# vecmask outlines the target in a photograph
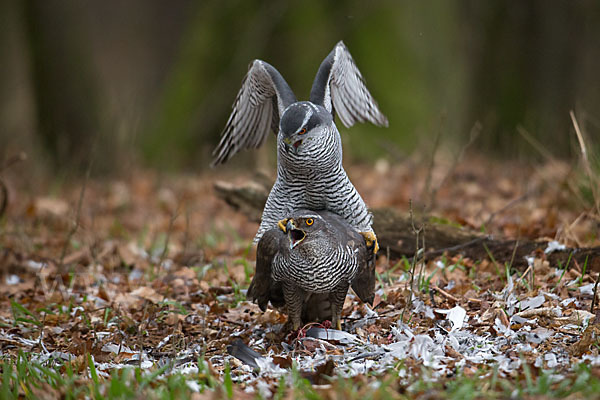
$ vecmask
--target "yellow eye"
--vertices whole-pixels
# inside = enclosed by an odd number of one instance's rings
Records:
[[[300,135],[302,135],[306,133],[307,132],[306,128],[301,129],[298,133]]]
[[[312,218],[309,218],[305,220],[306,224],[306,225],[311,226],[314,222]]]

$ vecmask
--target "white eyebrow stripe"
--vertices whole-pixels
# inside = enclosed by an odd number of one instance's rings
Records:
[[[311,108],[305,106],[306,112],[305,116],[302,123],[300,127],[301,129],[305,127],[310,118],[313,114],[313,112]]]
[[[297,218],[303,218],[322,219],[322,217],[320,215],[316,214],[306,214],[308,215],[303,215]]]

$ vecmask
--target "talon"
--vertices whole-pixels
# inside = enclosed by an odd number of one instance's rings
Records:
[[[375,233],[371,231],[372,232],[360,232],[360,233],[365,239],[367,247],[373,249],[373,253],[375,254],[378,252],[379,248],[378,242]]]
[[[289,220],[289,218],[284,218],[286,219],[279,220],[277,223],[278,228],[282,231],[282,232],[287,233],[287,229],[286,227],[287,223]]]
[[[342,330],[341,324],[341,320],[338,319],[336,323],[336,329],[338,330]]]

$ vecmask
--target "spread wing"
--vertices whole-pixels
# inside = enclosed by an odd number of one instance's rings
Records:
[[[251,64],[233,105],[233,110],[221,135],[221,139],[213,154],[214,158],[210,166],[214,167],[225,162],[235,154],[241,150],[260,147],[266,139],[270,130],[277,134],[280,117],[286,107],[296,101],[295,96],[287,83],[276,69],[265,61],[255,60]]]
[[[367,89],[363,78],[346,46],[340,41],[322,63],[316,76],[311,90],[310,99],[313,103],[321,105],[331,112],[336,112],[344,125],[349,128],[356,122],[368,121],[378,126],[388,126],[388,120],[380,111],[377,104]]]
[[[276,307],[280,307],[284,305],[283,290],[281,284],[273,280],[271,276],[271,267],[274,257],[278,253],[280,245],[280,240],[283,233],[277,229],[273,229],[266,232],[260,240],[257,247],[256,264],[256,271],[247,292],[247,298],[257,302],[262,311],[266,311],[269,300]]]

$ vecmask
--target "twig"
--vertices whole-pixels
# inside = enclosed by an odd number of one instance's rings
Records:
[[[406,302],[405,306],[402,313],[401,318],[402,322],[404,319],[404,314],[408,309],[409,305],[413,303],[414,287],[414,280],[416,268],[417,261],[419,252],[419,236],[421,232],[422,228],[417,229],[414,222],[414,217],[412,205],[412,199],[409,199],[409,211],[412,230],[415,235],[416,239],[415,246],[415,254],[412,261],[411,266],[411,275],[409,293],[410,291],[410,300]]]
[[[433,289],[441,294],[442,296],[455,302],[457,303],[461,302],[459,301],[461,300],[454,296],[440,288],[436,285],[432,285],[432,289]]]
[[[482,303],[483,301],[484,300],[473,298],[467,298],[468,303],[469,302],[478,303]]]
[[[386,264],[387,262],[386,270],[390,270],[391,266],[390,261],[390,247],[388,246],[386,246]]]
[[[406,153],[401,150],[396,143],[392,141],[384,139],[376,139],[376,143],[378,147],[379,147],[390,155],[397,163],[401,163],[408,158],[407,157]]]
[[[532,265],[531,263],[523,273],[520,278],[519,278],[521,282],[525,279],[526,276],[530,271],[532,267]]]
[[[585,162],[587,167],[589,167],[589,163],[588,158],[586,146],[578,123],[574,114],[573,110],[570,110],[569,114],[570,114],[571,119],[575,129],[576,135],[578,139],[582,154],[584,162]]]
[[[92,151],[90,155],[90,159],[87,167],[85,176],[80,192],[76,212],[75,219],[74,223],[72,227],[69,231],[61,251],[61,254],[58,265],[58,271],[62,271],[65,256],[69,245],[73,236],[79,228],[79,225],[83,201],[85,193],[89,179],[92,167],[93,162],[95,145],[92,147]]]
[[[531,285],[527,285],[529,286],[529,290],[533,290],[534,288],[534,267],[533,269],[532,264],[527,266],[529,267],[525,271],[521,276],[521,282],[523,281],[523,277],[525,277],[530,271],[531,275],[530,280],[531,281]],[[509,268],[512,268],[514,260],[515,260],[516,254],[519,244],[519,240],[517,239],[515,243],[509,264],[508,263]]]
[[[495,217],[500,214],[509,209],[515,205],[523,201],[529,197],[533,192],[533,190],[530,190],[521,196],[511,200],[504,205],[504,206],[497,210],[491,213],[487,220],[484,222],[482,226],[485,227],[489,226]]]
[[[519,125],[516,129],[518,133],[548,161],[552,163],[555,159],[551,152],[545,148],[545,146],[536,139],[523,127]]]
[[[138,333],[139,358],[139,368],[141,369],[142,364],[143,348],[143,330],[144,324],[145,322],[147,327],[146,314],[147,316],[148,301],[144,301],[144,308],[141,322],[139,326]]]
[[[120,329],[118,329],[117,332],[119,335],[119,346],[117,354],[121,354],[122,347],[124,338],[125,338],[124,332]],[[114,309],[116,317],[119,321],[119,327],[123,320],[121,312],[120,307],[118,304]]]
[[[431,183],[434,169],[435,165],[435,158],[438,149],[441,136],[442,128],[442,124],[444,120],[443,115],[440,122],[440,127],[435,137],[430,162],[428,167],[426,179],[424,189],[424,197],[426,196],[428,204],[429,203],[433,202],[432,195],[433,197],[433,191],[431,191]]]
[[[422,246],[421,248],[422,252],[422,256],[420,261],[421,265],[419,276],[419,284],[420,286],[423,282],[423,275],[425,267],[425,260],[424,255],[426,247],[425,244],[425,223],[423,223],[420,229],[421,229],[422,233]]]
[[[556,164],[556,159],[548,149],[541,143],[531,135],[522,127],[522,126],[518,125],[517,128],[517,132],[530,144],[545,158],[547,162],[551,163]],[[587,203],[582,197],[578,189],[573,183],[573,179],[569,179],[569,175],[571,175],[572,169],[568,172],[563,179],[563,184],[566,185],[571,192],[577,199],[580,202],[585,205],[587,205]],[[550,181],[541,174],[543,180],[550,184],[550,183],[555,184],[554,180]]]
[[[594,200],[594,204],[597,214],[600,215],[600,198],[597,192],[596,182],[589,162],[588,155],[586,147],[583,136],[573,110],[572,109],[569,113],[577,136],[584,163],[584,167],[588,176],[589,181]]]
[[[88,168],[80,193],[78,201],[75,219],[74,223],[72,227],[68,233],[67,237],[64,243],[58,265],[58,270],[61,271],[62,269],[67,250],[73,236],[76,232],[79,226],[79,221],[81,213],[82,205],[85,192],[89,175],[90,168]]]
[[[15,164],[19,162],[24,161],[27,159],[27,154],[23,152],[20,152],[20,153],[16,155],[11,157],[1,166],[0,167],[0,172],[1,172]]]
[[[163,250],[159,259],[158,268],[158,274],[156,275],[159,275],[162,268],[162,265],[168,253],[168,246],[170,241],[170,237],[173,229],[174,223],[177,218],[179,215],[179,206],[178,208],[172,216],[169,222],[169,225],[167,233]]]
[[[242,322],[235,321],[222,317],[220,317],[220,320],[224,322],[228,323],[242,327],[246,327],[245,323],[240,323]]]
[[[482,130],[482,125],[477,121],[473,126],[470,132],[470,136],[469,140],[462,148],[445,175],[441,181],[436,188],[432,190],[431,196],[429,200],[429,205],[428,209],[434,208],[437,198],[437,194],[440,189],[451,176],[453,175],[456,168],[464,156],[466,151],[475,141],[479,136]]]
[[[416,241],[415,252],[413,258],[411,262],[411,274],[410,287],[411,295],[414,285],[414,276],[415,268],[418,256],[418,236],[420,232],[415,228],[414,221],[414,216],[412,206],[412,199],[409,199],[409,212],[411,224],[413,232],[416,236]],[[412,294],[411,296],[411,303],[412,301]]]
[[[570,224],[564,229],[564,237],[569,239],[575,242],[578,248],[579,247],[583,247],[583,246],[577,235],[572,233],[572,232],[574,228],[584,217],[588,216],[588,213],[584,211]],[[560,241],[558,237],[556,239]],[[558,236],[558,232],[557,231],[557,236]]]
[[[185,206],[185,228],[183,240],[183,254],[187,253],[190,237],[190,221],[191,217],[190,215],[191,213],[189,207]]]
[[[46,350],[43,343],[43,335],[45,326],[45,322],[47,314],[45,312],[43,317],[42,324],[42,325],[40,329],[40,333],[38,341],[38,345],[42,350]]]

